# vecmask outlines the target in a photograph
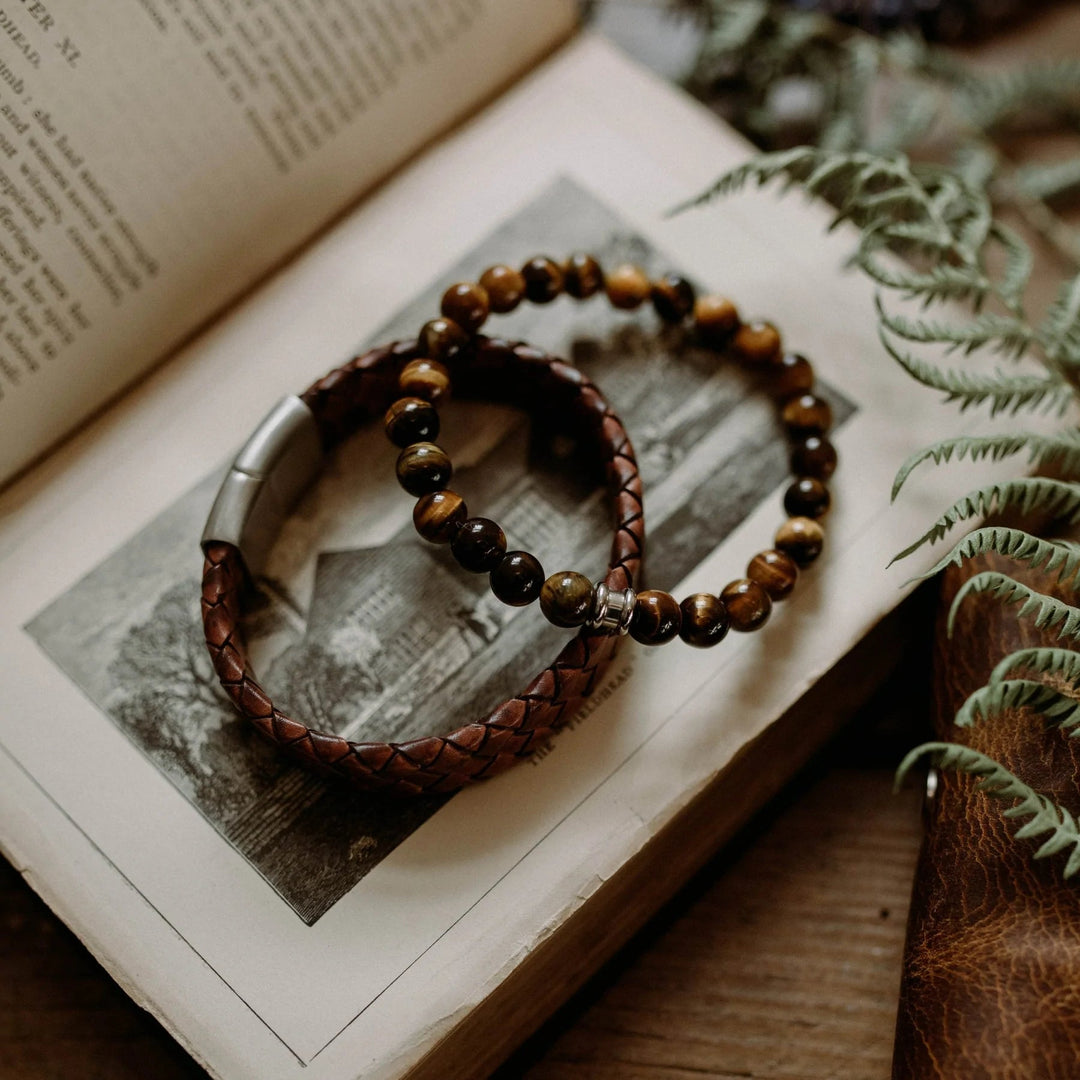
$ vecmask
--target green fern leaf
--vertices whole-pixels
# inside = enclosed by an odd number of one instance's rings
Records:
[[[992,283],[978,268],[938,265],[926,271],[915,271],[896,264],[884,264],[875,257],[876,245],[867,243],[868,250],[860,250],[853,259],[857,266],[879,285],[896,290],[905,298],[921,300],[924,306],[947,300],[969,301],[978,309],[992,289]]]
[[[984,314],[965,324],[950,324],[910,318],[902,314],[889,312],[885,307],[879,294],[876,298],[877,311],[884,326],[896,335],[908,341],[946,345],[946,353],[962,349],[967,354],[989,345],[995,352],[1020,357],[1037,338],[1034,330],[1016,317],[994,314]]]
[[[1072,847],[1062,874],[1067,879],[1080,870],[1080,830],[1074,817],[1070,812],[1034,790],[992,758],[968,747],[951,743],[929,742],[915,748],[905,756],[896,773],[897,789],[918,759],[927,758],[938,768],[954,770],[978,777],[978,788],[994,799],[1015,803],[1003,812],[1007,818],[1031,818],[1014,835],[1018,840],[1051,834],[1035,853],[1035,858],[1042,858]]]
[[[1029,165],[1017,169],[1014,175],[1014,181],[1019,189],[1030,198],[1042,200],[1051,200],[1060,196],[1073,193],[1080,189],[1080,157],[1074,157],[1061,161]]]
[[[1041,539],[1022,530],[996,526],[975,529],[956,544],[953,549],[932,568],[914,580],[924,580],[934,576],[952,564],[958,565],[966,559],[985,554],[992,551],[1026,564],[1033,569],[1042,569],[1049,573],[1057,572],[1057,579],[1064,585],[1070,585],[1080,572],[1080,546],[1070,542],[1058,542]]]
[[[1063,284],[1058,296],[1049,309],[1040,329],[1040,333],[1047,356],[1061,364],[1080,365],[1080,273]]]
[[[1045,683],[1027,679],[999,680],[979,688],[968,697],[956,714],[954,722],[959,727],[972,727],[979,719],[987,720],[1010,709],[1028,709],[1066,729],[1075,728],[1080,722],[1080,701]],[[1080,731],[1073,731],[1075,737]]]
[[[1080,637],[1080,609],[1048,595],[1039,592],[998,571],[985,571],[974,575],[963,583],[953,599],[947,619],[947,634],[952,635],[956,615],[962,603],[969,595],[986,592],[1006,604],[1020,604],[1018,617],[1034,616],[1035,627],[1053,631],[1058,639]]]
[[[1030,647],[1012,652],[996,664],[988,679],[988,685],[1003,681],[1009,674],[1019,671],[1035,674],[1058,677],[1066,681],[1074,688],[1080,688],[1080,653],[1074,650],[1057,647]]]
[[[802,146],[770,154],[763,154],[731,170],[719,178],[708,188],[700,194],[673,208],[669,213],[676,214],[689,208],[707,203],[718,197],[735,193],[752,183],[761,186],[782,175],[796,181],[803,181],[812,173],[819,158],[818,151],[811,147]]]
[[[1000,283],[997,288],[998,293],[1009,308],[1019,315],[1022,314],[1022,299],[1031,275],[1034,260],[1030,249],[1015,232],[1000,224],[995,224],[990,235],[1004,248],[1005,262]]]

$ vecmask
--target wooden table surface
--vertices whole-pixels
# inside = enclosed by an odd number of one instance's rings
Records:
[[[913,661],[755,822],[707,866],[638,936],[499,1071],[497,1080],[728,1080],[736,1077],[760,1080],[884,1080],[888,1076],[907,905],[920,834],[920,793],[913,789],[891,794],[892,770],[904,750],[922,738],[926,712],[923,665]],[[136,1007],[6,862],[0,862],[0,1078],[28,1080],[195,1078],[206,1076],[151,1017]],[[1078,55],[1080,8],[1066,5],[979,50],[992,64],[1032,55]]]

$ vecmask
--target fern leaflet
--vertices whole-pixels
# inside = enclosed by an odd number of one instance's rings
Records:
[[[985,571],[974,575],[962,584],[952,602],[947,620],[947,632],[951,636],[959,607],[969,595],[983,592],[987,592],[1005,604],[1020,604],[1019,617],[1034,616],[1035,627],[1052,630],[1058,639],[1080,637],[1080,609],[1072,606],[1049,595],[1041,593],[1002,573],[995,571]]]
[[[1080,687],[1080,653],[1074,650],[1056,647],[1031,647],[1014,651],[999,661],[989,676],[988,685],[1003,681],[1011,673],[1019,671],[1061,678],[1075,688]]]
[[[1067,729],[1080,725],[1080,701],[1045,683],[1026,679],[1000,680],[984,686],[969,695],[955,716],[955,725],[962,727],[972,727],[979,719],[988,719],[1009,709],[1028,709],[1041,715]],[[1075,737],[1080,731],[1073,731]]]
[[[952,564],[959,565],[963,560],[985,554],[992,551],[1025,563],[1033,569],[1042,569],[1049,573],[1057,572],[1058,580],[1068,586],[1080,572],[1080,547],[1076,543],[1048,541],[1021,530],[999,526],[990,526],[974,530],[956,544],[953,549],[932,568],[914,580],[924,580],[934,576]]]

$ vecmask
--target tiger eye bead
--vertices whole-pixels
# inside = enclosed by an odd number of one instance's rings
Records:
[[[573,571],[560,571],[548,577],[540,589],[540,607],[547,620],[557,627],[569,628],[582,625],[590,615],[593,602],[593,584],[586,576]]]
[[[497,313],[507,313],[517,307],[525,295],[525,281],[519,271],[503,264],[498,264],[489,268],[481,275],[479,283],[487,294],[491,311]]]
[[[558,265],[551,259],[543,256],[538,256],[529,260],[522,268],[521,272],[525,285],[524,290],[527,298],[535,304],[545,304],[554,300],[563,289],[563,274]]]
[[[440,307],[441,314],[468,333],[475,333],[486,319],[490,309],[490,303],[487,291],[482,285],[471,282],[462,282],[453,285],[443,294]]]
[[[785,599],[792,593],[798,579],[798,567],[792,558],[778,550],[769,550],[757,554],[749,563],[747,569],[747,577],[761,586],[773,601]]]
[[[406,491],[415,496],[423,495],[444,488],[452,476],[452,464],[447,454],[436,444],[429,442],[419,442],[405,448],[397,458],[396,471],[399,482]]]
[[[689,281],[676,274],[668,274],[651,285],[651,296],[654,309],[662,320],[669,323],[680,323],[693,311],[695,303],[695,290]]]
[[[623,264],[607,274],[605,278],[605,292],[613,307],[623,310],[633,310],[650,298],[652,285],[649,278],[641,268],[630,264]]]
[[[726,607],[718,597],[707,593],[697,593],[689,596],[680,604],[681,622],[679,634],[683,641],[694,646],[704,648],[716,645],[726,636],[730,623]]]
[[[514,551],[506,554],[490,574],[489,581],[493,594],[502,602],[511,606],[526,606],[538,598],[544,579],[543,569],[539,561],[529,553],[521,551]]]
[[[448,490],[439,490],[421,496],[414,507],[413,516],[414,527],[419,535],[430,542],[441,544],[449,543],[457,533],[467,518],[468,514],[465,501],[458,493]]]
[[[798,475],[810,476],[825,480],[832,476],[837,466],[837,453],[833,445],[825,436],[811,435],[795,445],[791,451],[791,471]]]
[[[734,580],[724,587],[720,596],[728,612],[732,629],[741,632],[750,632],[760,629],[767,621],[771,612],[772,602],[768,594],[762,586],[754,580],[748,578]]]
[[[421,329],[418,339],[420,350],[426,358],[439,362],[446,362],[457,356],[468,343],[469,339],[463,328],[453,321],[443,316],[428,321]]]
[[[604,275],[600,264],[593,256],[583,253],[576,253],[568,258],[563,266],[564,288],[566,293],[576,299],[585,299],[594,295],[604,287]]]
[[[741,324],[736,306],[726,297],[715,295],[707,295],[698,298],[694,303],[693,318],[696,331],[702,342],[713,347],[719,347],[725,345]]]
[[[430,402],[441,400],[449,394],[451,382],[449,372],[446,367],[437,361],[425,358],[411,360],[403,367],[399,376],[398,385],[404,395],[420,398]]]
[[[820,555],[824,542],[824,531],[819,523],[812,519],[800,516],[791,518],[782,525],[776,534],[774,541],[776,548],[791,557],[801,569],[809,565]]]
[[[792,399],[785,404],[782,411],[782,421],[792,435],[803,436],[814,434],[820,435],[827,431],[832,421],[831,408],[827,402],[812,394],[803,394]]]
[[[784,353],[769,371],[770,388],[775,396],[784,399],[809,392],[813,388],[814,372],[811,364],[804,356],[794,353]]]
[[[658,645],[666,643],[679,634],[681,626],[681,611],[678,602],[668,593],[658,590],[646,590],[637,594],[629,628],[630,635],[639,642],[646,645]]]
[[[760,365],[770,363],[780,355],[781,341],[780,334],[772,324],[761,320],[741,325],[734,335],[732,346],[739,358],[751,364]]]
[[[820,480],[812,477],[801,477],[791,484],[785,493],[783,503],[786,512],[793,517],[821,518],[828,511],[831,501],[829,491]]]
[[[414,443],[425,441],[432,441],[438,437],[440,426],[438,414],[433,405],[429,402],[417,397],[403,397],[391,404],[384,417],[384,427],[389,440],[402,449]]]
[[[461,526],[451,541],[451,552],[463,568],[476,573],[485,572],[489,573],[497,567],[505,554],[506,542],[503,531],[496,522],[485,518],[468,518]]]

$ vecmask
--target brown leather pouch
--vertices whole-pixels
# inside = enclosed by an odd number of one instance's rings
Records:
[[[1032,858],[1041,840],[1012,839],[1022,822],[1002,816],[1009,804],[977,791],[974,777],[943,772],[926,810],[927,830],[918,865],[908,929],[893,1066],[893,1080],[975,1079],[984,1080],[1074,1080],[1080,1076],[1080,875],[1066,882],[1061,876],[1069,851],[1038,860]],[[1013,710],[965,729],[954,726],[954,714],[970,692],[983,685],[996,662],[1015,649],[1057,643],[1053,632],[1034,628],[1033,619],[1018,619],[1018,610],[984,594],[969,596],[960,608],[951,639],[946,636],[945,616],[960,584],[979,570],[1003,569],[1036,588],[1075,603],[1045,575],[1025,574],[1008,560],[987,556],[945,573],[936,629],[934,672],[934,737],[968,745],[994,758],[1034,788],[1074,813],[1080,812],[1080,742],[1027,711]]]

